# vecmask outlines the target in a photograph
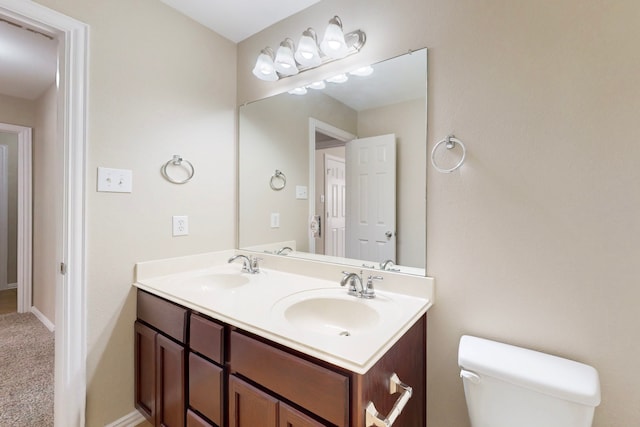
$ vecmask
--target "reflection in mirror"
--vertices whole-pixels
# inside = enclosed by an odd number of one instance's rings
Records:
[[[242,106],[239,112],[239,248],[369,267],[424,275],[426,230],[426,48],[372,65],[373,73],[346,74],[348,80],[339,84],[327,81],[323,89],[307,89],[305,94],[284,93]],[[287,176],[285,187],[276,192],[269,185],[275,170]]]

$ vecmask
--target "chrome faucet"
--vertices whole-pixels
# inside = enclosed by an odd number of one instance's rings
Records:
[[[380,263],[380,268],[381,270],[385,270],[389,269],[387,267],[390,269],[391,266],[395,265],[394,261],[392,259],[388,259]]]
[[[243,263],[242,272],[253,274],[259,273],[260,271],[258,263],[261,259],[256,257],[243,255],[244,254],[240,254],[232,257],[228,260],[228,263],[232,263],[234,261],[238,259],[242,259]]]
[[[383,276],[376,276],[370,275],[368,276],[366,286],[364,285],[362,277],[362,270],[360,274],[352,272],[343,271],[344,276],[340,282],[341,287],[349,284],[348,293],[359,298],[371,299],[376,297],[373,285],[373,280],[383,280]]]
[[[294,251],[293,250],[291,247],[287,246],[284,247],[280,249],[275,253],[278,255],[286,255],[290,252]],[[287,253],[285,253],[286,251]]]

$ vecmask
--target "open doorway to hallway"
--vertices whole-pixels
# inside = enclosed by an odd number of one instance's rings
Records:
[[[57,202],[55,209],[44,213],[56,222],[55,233],[49,237],[55,246],[54,261],[47,266],[54,277],[48,288],[54,296],[55,330],[55,426],[83,426],[86,400],[86,348],[84,203],[86,140],[86,97],[88,42],[88,27],[81,22],[34,2],[27,2],[20,0],[0,0],[0,18],[11,23],[37,31],[56,40],[56,83],[49,92],[57,111],[46,122],[57,129],[53,140],[57,148],[52,163],[58,167],[56,178],[51,183],[55,189],[49,196]]]

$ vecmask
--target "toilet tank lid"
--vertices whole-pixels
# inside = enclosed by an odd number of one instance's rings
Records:
[[[465,335],[461,337],[459,346],[458,361],[460,368],[473,372],[481,376],[485,375],[556,397],[589,406],[598,406],[601,400],[598,373],[593,367],[582,363],[527,349],[480,338]]]

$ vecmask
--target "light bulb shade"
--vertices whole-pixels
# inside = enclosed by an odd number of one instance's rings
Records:
[[[348,81],[348,76],[345,74],[339,74],[337,75],[327,79],[327,82],[336,83],[340,84],[341,83],[346,83],[344,82]]]
[[[339,18],[336,16],[331,20],[330,20],[325,32],[323,39],[320,45],[322,52],[326,55],[331,58],[337,59],[345,57],[348,53],[348,49],[342,28],[342,24]]]
[[[359,68],[350,72],[349,74],[357,76],[364,77],[371,75],[374,71],[373,67],[369,66],[366,66]]]
[[[322,80],[318,81],[317,81],[307,86],[309,88],[317,90],[321,90],[325,88],[326,86],[325,82]]]
[[[298,74],[299,70],[294,59],[292,45],[293,47],[293,43],[289,38],[281,43],[277,51],[274,63],[275,70],[282,75],[287,76]]]
[[[305,67],[315,67],[321,64],[321,60],[315,35],[312,29],[307,29],[303,34],[299,41],[297,49],[294,56],[296,61],[301,65]]]
[[[307,93],[307,89],[304,87],[299,87],[288,91],[289,94],[296,95],[304,95]]]
[[[268,49],[263,49],[258,57],[254,68],[252,72],[258,78],[265,81],[277,81],[279,78],[276,72],[273,60],[273,55],[271,49],[267,48]]]

